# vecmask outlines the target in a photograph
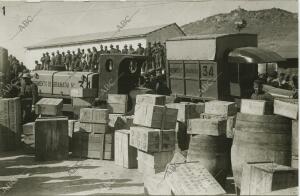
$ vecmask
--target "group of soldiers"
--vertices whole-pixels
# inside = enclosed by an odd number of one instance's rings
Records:
[[[11,81],[16,80],[14,79],[18,78],[21,73],[29,72],[29,71],[23,63],[24,62],[20,62],[15,56],[11,55],[9,55],[8,58],[9,76],[8,80]]]
[[[259,79],[265,84],[267,84],[274,87],[283,89],[287,90],[291,90],[298,89],[298,76],[296,75],[292,75],[283,73],[283,72],[279,74],[278,73],[277,71],[272,71],[271,73],[261,74],[259,75]]]
[[[158,42],[154,42],[153,46],[150,41],[145,49],[142,44],[138,42],[138,46],[135,50],[130,43],[129,48],[126,43],[121,51],[118,44],[114,47],[111,43],[109,50],[107,46],[100,45],[99,51],[96,47],[88,48],[87,50],[78,48],[77,52],[68,50],[66,53],[58,50],[50,55],[49,52],[43,53],[39,63],[38,59],[35,62],[35,70],[54,70],[62,66],[65,70],[72,71],[93,71],[97,70],[100,62],[101,54],[131,54],[142,55],[146,56],[147,60],[143,67],[143,71],[155,68],[158,69],[164,68],[165,56],[165,46]]]

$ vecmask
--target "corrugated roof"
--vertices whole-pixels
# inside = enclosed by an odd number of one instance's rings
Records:
[[[220,37],[233,36],[240,35],[238,36],[245,35],[256,35],[256,34],[240,33],[235,33],[233,34],[211,34],[192,35],[176,37],[168,39],[167,41],[172,41],[189,40],[194,40],[211,39],[216,39]]]
[[[52,47],[65,45],[82,44],[82,43],[97,42],[108,40],[122,39],[126,38],[143,37],[150,33],[161,29],[171,25],[175,25],[181,30],[179,26],[175,23],[171,23],[173,24],[167,24],[154,26],[138,28],[127,29],[123,29],[119,31],[102,32],[96,33],[88,34],[73,36],[68,36],[56,38],[46,41],[33,45],[28,46],[25,48],[29,49],[33,49],[47,47]]]

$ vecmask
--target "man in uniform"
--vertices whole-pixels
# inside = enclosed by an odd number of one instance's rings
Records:
[[[125,44],[123,49],[122,50],[122,54],[128,54],[128,49],[127,44]]]
[[[93,54],[90,49],[89,47],[87,50],[88,51],[87,56],[87,61],[88,69],[91,69],[92,67],[92,62]]]
[[[96,47],[91,48],[93,49],[92,56],[92,65],[91,69],[93,70],[97,70],[98,55],[98,51],[97,51]]]
[[[76,69],[77,57],[74,50],[73,52],[72,50],[71,61],[70,71],[74,71]]]
[[[255,80],[254,83],[254,92],[251,96],[251,99],[258,100],[272,101],[275,99],[270,94],[263,91],[263,85],[262,81],[258,80]]]
[[[129,47],[128,54],[134,54],[135,52],[135,51],[130,43]]]
[[[66,64],[66,57],[65,52],[62,52],[61,59],[61,66],[62,66],[66,67],[65,62]],[[67,69],[66,68],[66,70],[67,70]]]
[[[105,46],[104,49],[104,54],[109,54],[110,53],[107,46]]]
[[[145,49],[141,46],[141,43],[138,43],[138,47],[136,51],[136,54],[143,55],[144,55],[144,53]]]
[[[39,63],[36,59],[35,63],[36,65],[35,66],[35,70],[43,70],[41,69],[42,67],[41,63],[40,65]]]
[[[25,73],[24,75],[23,73],[22,79],[25,81],[21,83],[20,96],[21,100],[22,120],[22,124],[29,122],[31,122],[35,119],[31,118],[33,117],[32,112],[34,111],[36,102],[38,101],[38,89],[36,85],[31,81],[31,77],[29,73]]]
[[[116,50],[115,48],[116,53],[119,53],[120,55],[121,51],[119,48],[119,45],[116,45]]]
[[[46,52],[45,61],[44,71],[45,70],[49,70],[50,63],[51,61],[50,56],[48,52]]]
[[[110,54],[112,54],[116,53],[116,51],[111,43],[110,48]]]
[[[44,52],[40,60],[43,68],[44,70],[45,64],[45,60],[46,54]]]
[[[55,65],[61,65],[61,55],[58,50],[57,50],[55,58]]]
[[[68,72],[70,69],[71,62],[72,60],[72,56],[70,52],[70,50],[68,50],[65,58],[65,67]]]
[[[51,69],[49,70],[52,70],[56,62],[55,53],[53,52],[52,51],[51,56],[52,54],[50,64]]]
[[[147,70],[152,69],[152,55],[151,42],[148,42],[148,44],[145,50],[146,62],[146,67],[147,65],[146,70],[147,71],[149,71]]]

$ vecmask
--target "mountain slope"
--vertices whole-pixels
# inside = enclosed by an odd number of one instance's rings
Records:
[[[182,26],[183,31],[188,35],[203,34],[228,33],[238,33],[238,30],[236,28],[235,22],[243,20],[247,20],[247,24],[245,28],[241,30],[241,33],[254,33],[258,34],[258,39],[259,47],[270,49],[276,51],[284,56],[291,55],[292,50],[295,56],[297,51],[298,45],[298,15],[281,9],[276,8],[254,11],[248,11],[240,8],[231,11],[230,13],[214,15]],[[285,51],[288,50],[289,52]]]

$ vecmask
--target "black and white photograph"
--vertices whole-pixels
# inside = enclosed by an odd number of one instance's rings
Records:
[[[299,113],[298,98],[298,0],[105,0],[0,0],[0,196],[39,196],[138,195],[142,196],[159,195],[178,196],[225,195],[229,196],[252,195],[298,195],[298,133],[299,129],[298,120]]]

